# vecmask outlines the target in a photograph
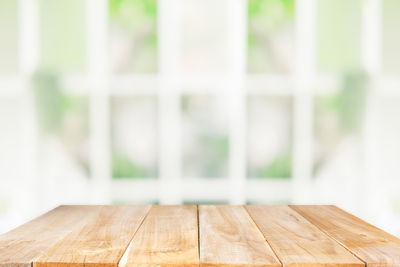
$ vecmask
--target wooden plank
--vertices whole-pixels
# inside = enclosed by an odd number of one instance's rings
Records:
[[[334,266],[361,267],[365,264],[359,260],[339,244],[325,234],[293,210],[287,206],[245,206],[249,213],[284,266],[309,267],[314,266]]]
[[[200,205],[199,210],[200,251],[200,266],[259,266],[280,267],[281,265],[279,261],[264,238],[262,234],[252,220],[243,206],[208,206]]]
[[[30,267],[33,261],[73,230],[80,225],[81,221],[89,216],[96,211],[98,207],[88,206],[61,206],[7,233],[0,236],[0,266],[5,267]]]
[[[197,206],[153,206],[140,228],[134,237],[127,250],[120,262],[119,266],[179,266],[194,267],[199,265],[198,241],[198,231]]]
[[[117,266],[120,259],[143,220],[148,211],[151,206],[104,206],[80,228],[76,229],[32,263],[34,267],[48,267],[71,266]]]
[[[364,221],[355,216],[344,211],[335,206],[290,206],[295,210],[315,225],[320,229],[340,243],[366,263],[368,267],[400,267],[400,239],[399,239]]]

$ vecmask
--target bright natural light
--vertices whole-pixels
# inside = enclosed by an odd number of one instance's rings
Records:
[[[0,234],[60,204],[187,204],[191,203],[268,204],[335,204],[400,237],[400,45],[400,0],[87,0],[0,0]]]

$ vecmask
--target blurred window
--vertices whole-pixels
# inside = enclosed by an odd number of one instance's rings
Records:
[[[127,178],[155,178],[158,176],[157,139],[158,133],[157,128],[157,102],[155,97],[145,96],[139,96],[135,97],[113,97],[111,103],[111,146],[112,168],[112,176],[114,179]]]
[[[39,0],[40,29],[40,65],[42,69],[60,72],[81,72],[85,70],[86,40],[87,34],[85,28],[85,1],[77,0]]]
[[[382,65],[384,71],[389,74],[398,75],[400,74],[400,53],[399,49],[400,45],[400,36],[399,32],[400,26],[400,18],[399,14],[400,6],[400,1],[394,0],[382,0],[382,60],[383,60]]]
[[[247,155],[248,167],[247,176],[253,178],[290,178],[292,174],[292,102],[290,97],[277,97],[255,96],[250,96],[248,99],[247,117],[248,122],[247,127]]]
[[[294,59],[294,26],[295,0],[248,0],[248,57],[247,68],[250,73],[260,73],[264,72],[287,73],[293,69]]]
[[[16,72],[18,67],[18,25],[19,27],[18,18],[18,1],[14,0],[2,0],[0,3],[0,68],[0,75],[5,74]]]
[[[219,97],[186,95],[182,97],[182,115],[183,145],[182,157],[183,171],[183,177],[198,178],[204,177],[209,178],[227,178],[228,157],[229,145],[227,122],[226,105],[223,98]]]
[[[361,68],[361,17],[363,4],[363,0],[317,0],[317,7],[317,70],[324,72],[344,72],[358,70]]]
[[[213,0],[183,0],[169,1],[147,0],[30,0],[26,1],[0,0],[0,229],[9,226],[60,203],[88,202],[127,203],[190,203],[216,201],[223,203],[275,203],[286,204],[295,201],[334,202],[352,211],[362,208],[366,200],[376,203],[381,220],[389,222],[387,226],[400,225],[400,201],[396,187],[400,172],[396,160],[398,156],[400,60],[399,0],[304,0],[249,0],[245,1]],[[304,64],[296,54],[316,59],[312,64]],[[381,19],[382,27],[369,27],[367,21],[378,24]],[[381,195],[371,196],[370,188],[379,190]],[[305,42],[295,42],[298,36]]]
[[[157,71],[157,49],[158,45],[157,28],[157,0],[109,0],[109,12],[110,56],[111,70],[116,73],[151,73]]]
[[[228,16],[228,11],[229,0],[223,0],[216,1],[212,0],[181,0],[182,23],[181,24],[181,45],[182,57],[181,66],[183,72],[196,73],[201,73],[208,72],[215,73],[227,71],[229,67],[229,56],[228,52],[229,42],[228,35],[229,31]]]

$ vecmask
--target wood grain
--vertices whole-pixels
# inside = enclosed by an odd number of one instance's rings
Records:
[[[297,213],[287,206],[245,206],[249,213],[284,266],[308,267],[323,266],[331,266],[361,267],[365,264],[355,257],[339,244],[325,234]]]
[[[200,205],[199,210],[200,251],[200,266],[267,266],[280,267],[281,265],[279,261],[275,255],[259,230],[248,214],[244,207],[240,206],[208,206]]]
[[[400,267],[400,241],[399,239],[352,215],[334,206],[290,206],[295,210],[330,236],[340,243],[366,263],[368,267]]]
[[[32,263],[34,267],[48,267],[71,266],[117,266],[120,259],[143,220],[148,211],[151,206],[103,206],[98,212],[86,220],[85,224],[80,228],[76,229]]]
[[[7,233],[0,236],[0,266],[5,267],[30,267],[33,261],[43,253],[54,245],[61,239],[76,228],[80,226],[80,222],[96,211],[97,207],[89,206],[61,206]]]
[[[154,267],[196,267],[225,267],[229,266],[244,267],[254,266],[263,267],[360,267],[400,267],[400,240],[393,236],[334,206],[202,206],[193,206],[61,206],[7,233],[0,236],[0,267],[118,267]]]
[[[197,206],[153,206],[150,210],[142,225],[134,237],[127,250],[120,262],[119,266],[179,266],[194,267],[199,265],[198,240],[198,231]]]

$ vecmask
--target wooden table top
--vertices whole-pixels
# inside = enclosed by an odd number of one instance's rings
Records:
[[[188,206],[61,206],[5,234],[0,237],[0,267],[65,267],[70,266],[83,267],[142,266],[185,266],[220,266],[317,267],[360,267],[364,266],[383,267],[400,267],[400,240],[385,232],[334,206],[231,206],[192,205]]]

